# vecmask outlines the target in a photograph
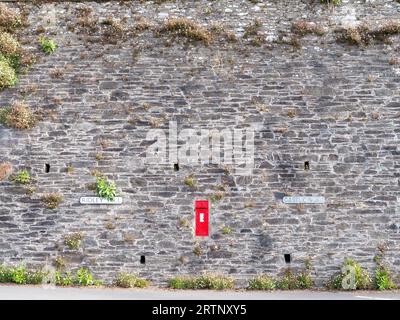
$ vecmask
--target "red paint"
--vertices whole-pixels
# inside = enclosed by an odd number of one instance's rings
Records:
[[[209,204],[208,200],[196,200],[195,203],[195,236],[202,236],[204,237],[209,236]]]

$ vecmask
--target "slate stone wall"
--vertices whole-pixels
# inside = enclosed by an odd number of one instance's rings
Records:
[[[9,5],[28,11],[29,26],[19,36],[25,47],[34,50],[41,59],[20,80],[17,86],[0,92],[0,106],[4,107],[14,100],[23,100],[35,109],[42,109],[46,116],[33,130],[21,131],[0,127],[0,161],[11,161],[15,170],[28,168],[35,178],[35,192],[28,196],[25,189],[8,181],[0,182],[0,261],[6,263],[51,264],[57,256],[63,256],[71,269],[86,265],[98,277],[110,282],[119,270],[135,272],[159,285],[173,275],[192,274],[208,271],[230,274],[244,286],[246,280],[259,273],[277,274],[287,268],[283,254],[292,254],[292,268],[301,268],[308,257],[313,258],[313,276],[319,286],[339,267],[345,257],[352,257],[372,271],[377,245],[384,242],[388,248],[386,259],[390,268],[399,275],[400,215],[398,198],[400,194],[400,93],[400,70],[398,64],[388,62],[399,57],[399,38],[394,36],[391,43],[376,43],[363,47],[336,42],[334,27],[365,21],[376,24],[399,18],[400,4],[394,1],[345,1],[341,7],[328,8],[317,1],[260,1],[224,1],[131,2],[22,4],[13,2]],[[240,176],[220,165],[183,165],[175,172],[173,164],[145,165],[145,150],[151,142],[145,138],[151,128],[167,129],[170,120],[178,121],[179,128],[244,128],[251,123],[256,126],[254,171],[251,176]],[[99,30],[93,33],[76,26],[77,9],[88,5],[102,22],[109,14],[127,29],[146,18],[155,28],[170,16],[190,17],[209,27],[217,20],[237,36],[238,42],[216,40],[207,46],[147,30],[105,38]],[[95,195],[87,187],[95,181],[91,173],[95,169],[115,181],[124,203],[118,206],[79,205],[79,197]],[[210,197],[221,190],[224,198],[211,204],[211,238],[195,239],[193,235],[193,200]],[[299,18],[322,24],[329,32],[323,36],[309,35],[292,40],[291,23]],[[326,205],[290,205],[281,203],[283,195],[313,195],[326,197]],[[55,55],[45,56],[36,48],[41,28],[60,45]],[[43,208],[41,194],[59,191],[65,198],[57,210]],[[256,18],[263,22],[258,34],[262,41],[255,46],[251,38],[242,39],[245,27]],[[69,250],[64,244],[64,236],[81,231],[85,236],[80,250]],[[196,188],[187,187],[183,180],[192,173],[197,181]],[[199,257],[193,251],[198,245],[202,249]],[[310,170],[304,170],[304,161],[309,161]],[[146,264],[139,263],[141,255],[146,256]],[[223,235],[224,225],[233,231]],[[45,172],[45,164],[50,164],[50,173]]]

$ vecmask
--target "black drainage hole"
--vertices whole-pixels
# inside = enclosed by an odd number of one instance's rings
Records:
[[[45,164],[45,172],[48,173],[50,172],[50,164]]]
[[[305,161],[304,164],[304,169],[306,170],[310,170],[310,162],[309,161]]]
[[[291,254],[284,254],[285,263],[287,263],[287,264],[291,263]]]
[[[146,263],[145,258],[145,257],[143,254],[140,258],[140,262],[141,264],[145,264]]]
[[[174,165],[174,171],[179,171],[179,164],[177,163],[175,164]]]

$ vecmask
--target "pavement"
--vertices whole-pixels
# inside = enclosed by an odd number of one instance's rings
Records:
[[[155,288],[139,289],[104,288],[50,287],[22,285],[0,285],[0,300],[400,300],[400,290],[386,292],[368,291],[338,292],[309,290],[299,291],[275,291],[271,292],[257,291],[247,291],[243,290],[231,291],[191,290],[172,290]]]

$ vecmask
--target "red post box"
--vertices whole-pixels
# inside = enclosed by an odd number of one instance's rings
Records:
[[[208,200],[196,200],[195,203],[195,236],[200,236],[205,237],[209,236],[209,204]]]

